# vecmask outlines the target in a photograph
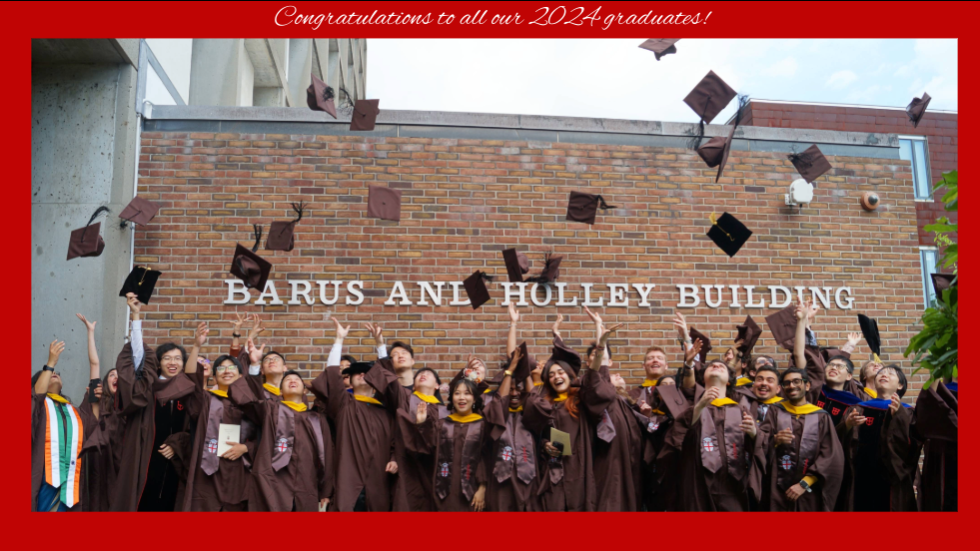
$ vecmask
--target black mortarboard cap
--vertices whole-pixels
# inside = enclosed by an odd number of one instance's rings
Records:
[[[737,95],[736,91],[730,87],[712,71],[711,70],[685,98],[684,101],[700,118],[705,123],[710,123]]]
[[[294,249],[294,230],[295,226],[301,219],[303,215],[303,202],[298,203],[300,204],[292,203],[292,208],[298,215],[296,219],[286,222],[279,221],[271,223],[269,235],[267,241],[267,249],[271,250],[290,251]]]
[[[341,374],[345,376],[349,375],[353,375],[367,373],[371,369],[374,364],[373,362],[353,362],[349,367],[343,370]]]
[[[271,271],[272,264],[263,259],[255,253],[260,243],[262,233],[261,226],[253,225],[256,238],[252,250],[237,244],[231,267],[230,273],[241,279],[247,288],[263,291]]]
[[[141,226],[147,225],[157,213],[160,207],[150,201],[137,196],[126,206],[120,214],[119,218],[135,223]]]
[[[530,364],[531,360],[528,354],[526,342],[523,342],[519,345],[518,350],[522,355],[514,371],[512,378],[512,383],[517,384],[518,382],[522,383],[530,376],[531,372]]]
[[[933,286],[938,297],[945,290],[957,285],[957,274],[946,274],[936,273],[931,275]]]
[[[72,231],[70,235],[69,249],[67,256],[67,261],[77,257],[97,257],[101,255],[105,247],[104,241],[101,235],[101,222],[93,224],[94,219],[104,212],[108,213],[109,209],[103,206],[98,208],[84,227]]]
[[[914,98],[906,108],[906,112],[915,128],[921,120],[932,98],[927,93],[923,93],[923,98]]]
[[[378,107],[380,100],[364,100],[356,100],[353,110],[350,128],[350,131],[370,131],[374,129],[376,119],[380,111]]]
[[[742,325],[737,326],[737,333],[736,340],[743,340],[742,344],[738,347],[743,356],[750,354],[755,345],[762,333],[761,329],[751,317],[752,316],[748,316]]]
[[[566,220],[572,221],[581,222],[591,225],[595,223],[596,213],[599,208],[605,210],[617,207],[608,205],[601,195],[596,195],[574,191],[571,190],[567,206]]]
[[[490,300],[490,296],[485,281],[492,281],[492,277],[481,271],[477,271],[463,281],[464,288],[474,310],[478,308]]]
[[[765,318],[767,324],[777,344],[788,350],[793,351],[794,347],[797,322],[796,313],[796,306],[792,304],[786,308]]]
[[[727,254],[731,257],[735,256],[740,249],[751,236],[753,232],[733,216],[726,212],[716,219],[713,212],[710,218],[712,223],[707,234],[712,241]]]
[[[582,363],[582,359],[575,351],[570,348],[566,347],[560,339],[556,338],[553,343],[552,354],[545,366],[546,368],[551,364],[559,364],[565,369],[571,371],[570,375],[576,377],[578,376]]]
[[[876,321],[863,314],[858,314],[858,319],[862,334],[868,346],[872,351],[875,356],[876,361],[880,361],[881,347],[881,342],[880,335]]]
[[[119,297],[124,297],[129,293],[135,293],[139,301],[144,304],[148,304],[151,297],[157,281],[162,274],[160,271],[151,270],[147,267],[135,266],[126,279],[119,293]]]
[[[502,252],[505,264],[508,274],[508,280],[511,282],[524,282],[523,276],[530,270],[530,262],[525,254],[514,249],[507,249]]]
[[[812,145],[800,154],[795,153],[788,156],[793,165],[804,180],[811,183],[830,170],[832,166],[816,145]]]
[[[673,54],[677,52],[675,45],[680,39],[648,39],[639,45],[638,47],[654,52],[657,61],[662,57],[669,54]]]
[[[367,213],[369,217],[392,221],[400,221],[401,195],[401,191],[383,186],[369,186],[368,209]]]
[[[700,362],[704,363],[707,359],[712,347],[710,338],[693,328],[689,328],[689,337],[691,338],[692,342],[698,339],[700,339],[702,343],[702,347],[699,353]]]
[[[315,110],[324,111],[334,118],[337,119],[336,106],[334,100],[334,90],[324,82],[311,73],[312,82],[307,91],[307,102],[310,109]]]

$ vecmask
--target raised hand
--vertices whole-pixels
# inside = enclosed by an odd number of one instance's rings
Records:
[[[518,347],[514,352],[512,356],[508,370],[512,372],[517,366],[520,361],[523,357],[522,351]]]
[[[850,430],[855,427],[865,423],[867,418],[859,413],[857,410],[852,408],[845,419],[845,424],[846,428]]]
[[[58,341],[56,338],[49,346],[49,353],[46,365],[49,367],[55,367],[61,355],[65,348],[65,344],[64,341]]]
[[[420,402],[417,407],[416,414],[416,424],[422,425],[426,421],[428,408],[426,402]]]
[[[334,317],[329,318],[335,325],[335,338],[338,340],[342,340],[346,338],[350,330],[350,326],[345,327]]]
[[[97,322],[95,321],[89,322],[83,314],[77,313],[76,316],[84,323],[86,327],[88,332],[94,332]]]
[[[561,338],[560,330],[560,326],[563,321],[563,315],[559,313],[553,326],[552,329],[553,334],[559,338]]]
[[[127,304],[130,310],[132,319],[138,321],[140,312],[141,305],[135,293],[127,293],[126,296]]]
[[[861,340],[863,338],[861,333],[852,332],[848,334],[847,340],[849,345],[852,347],[856,346]]]
[[[749,435],[750,437],[755,438],[757,431],[757,427],[755,422],[752,418],[749,413],[743,410],[742,413],[742,420],[740,424],[740,428],[744,433]]]
[[[685,347],[684,353],[685,361],[685,365],[691,364],[698,355],[703,347],[703,343],[700,339],[696,339],[690,348]]]
[[[776,445],[790,445],[793,441],[795,437],[791,429],[787,428],[779,431],[774,435],[774,438]]]
[[[803,300],[798,298],[797,306],[795,310],[796,320],[804,320],[807,316],[808,306]]]
[[[603,321],[599,314],[592,312],[586,305],[584,309],[587,315],[588,315],[595,325],[599,326],[603,326]]]
[[[820,308],[819,304],[815,301],[809,300],[807,302],[806,318],[807,316],[807,326],[809,326],[815,318],[819,312]]]
[[[689,333],[688,328],[685,317],[678,311],[677,311],[673,320],[673,324],[678,333],[680,340],[685,341],[689,340],[688,333]]]
[[[604,349],[604,348],[608,341],[614,333],[625,325],[622,323],[618,323],[607,329],[603,333],[599,340],[600,349]]]
[[[240,329],[243,324],[250,319],[250,315],[245,315],[236,312],[236,319],[231,322],[234,329],[233,333],[240,334]]]
[[[254,343],[250,337],[246,344],[246,349],[248,352],[251,364],[258,365],[261,361],[264,354],[265,344],[260,347],[256,347]]]
[[[514,324],[518,323],[520,319],[520,315],[513,301],[508,306],[508,312],[510,319],[511,323]]]
[[[367,329],[374,339],[377,346],[382,346],[385,344],[385,340],[383,336],[383,332],[382,327],[378,324],[368,323],[364,324],[365,329]]]
[[[203,347],[207,340],[207,336],[209,332],[209,328],[207,322],[199,323],[195,332],[195,338],[194,345],[199,348]]]
[[[247,335],[248,339],[256,339],[259,335],[259,334],[265,330],[265,328],[261,326],[261,321],[259,315],[255,314],[253,318],[252,317],[253,324]]]

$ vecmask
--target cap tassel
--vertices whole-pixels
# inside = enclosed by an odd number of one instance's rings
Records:
[[[145,279],[145,277],[149,271],[149,267],[144,267],[142,276],[138,284],[138,286],[142,286],[143,283]],[[138,265],[137,268],[139,268]]]
[[[484,280],[488,282],[492,282],[493,280],[493,276],[491,276],[482,271],[478,271],[477,274],[479,274],[479,277]]]
[[[348,91],[342,86],[340,86],[338,91],[343,93],[343,102],[337,106],[344,114],[352,114],[355,105],[352,97]]]
[[[599,208],[605,210],[619,208],[615,206],[607,204],[604,199],[601,195],[598,195],[597,198],[599,206]]]
[[[293,226],[301,220],[304,213],[303,209],[304,203],[302,200],[298,205],[295,203],[291,203],[293,209],[297,214],[299,216],[288,224]],[[281,236],[287,229],[288,225],[284,225],[280,231]]]
[[[876,355],[878,354],[873,352],[872,354],[874,362],[879,364],[882,363],[878,355]]]
[[[715,213],[711,213],[709,218],[713,226],[718,226],[719,230],[726,234],[732,242],[734,242],[734,238],[717,223],[717,217]]]
[[[90,218],[82,232],[81,238],[81,242],[84,242],[85,234],[88,228],[100,214],[105,213],[110,213],[109,208],[105,206],[100,206],[93,214]]]
[[[788,156],[788,158],[794,166],[800,169],[806,170],[812,167],[813,160],[810,156],[804,153],[794,153]]]
[[[263,231],[260,225],[256,224],[253,224],[253,229],[255,236],[255,242],[251,250],[253,252],[257,252],[261,239]]]
[[[740,125],[743,111],[745,106],[748,104],[749,96],[747,95],[740,95],[737,97],[738,101],[738,107],[735,115],[734,122],[734,127],[736,128]]]
[[[334,97],[334,91],[332,87],[328,86],[326,86],[323,91],[322,98],[323,96],[323,101],[329,101],[333,99]]]

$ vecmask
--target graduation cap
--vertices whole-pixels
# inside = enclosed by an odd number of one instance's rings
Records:
[[[324,82],[311,73],[311,77],[312,81],[307,90],[307,103],[311,110],[324,111],[334,118],[337,119],[336,106],[334,100],[334,90]]]
[[[341,371],[342,376],[349,376],[366,373],[374,366],[374,362],[354,362],[347,368]]]
[[[490,300],[490,296],[485,281],[492,281],[493,278],[482,271],[477,271],[463,281],[465,291],[474,309],[478,308]]]
[[[92,224],[100,214],[109,212],[108,207],[102,206],[95,211],[85,226],[71,232],[67,260],[70,260],[77,257],[97,257],[101,255],[105,247],[104,241],[101,235],[101,222]]]
[[[737,333],[736,340],[741,340],[742,344],[737,349],[745,356],[750,354],[755,345],[762,333],[761,329],[751,317],[752,316],[748,316],[742,325],[737,325]]]
[[[507,249],[502,252],[505,264],[508,274],[508,278],[510,282],[524,282],[523,275],[527,273],[530,269],[530,262],[525,254],[514,249]]]
[[[689,328],[689,335],[692,341],[700,339],[703,344],[698,356],[700,361],[704,364],[712,348],[710,338],[693,328]]]
[[[262,234],[261,226],[253,224],[255,236],[255,242],[251,250],[250,250],[237,243],[230,273],[242,280],[248,290],[253,288],[263,291],[270,273],[272,265],[255,253],[259,246]]]
[[[946,274],[936,273],[931,275],[931,277],[936,295],[940,297],[943,291],[957,285],[957,274]]]
[[[380,100],[357,100],[354,105],[349,131],[370,131],[374,129],[376,119],[380,111],[378,107]]]
[[[709,218],[712,224],[707,235],[715,244],[731,257],[734,257],[740,249],[751,236],[753,232],[733,216],[726,212],[719,217],[712,213]]]
[[[923,98],[914,98],[906,108],[906,112],[915,128],[921,120],[932,98],[927,93],[923,93]]]
[[[832,166],[824,156],[816,145],[812,145],[801,153],[794,153],[788,156],[789,159],[798,172],[808,183],[812,183],[818,178],[830,170]]]
[[[727,162],[733,142],[735,130],[737,129],[741,121],[743,109],[748,103],[748,95],[738,96],[739,105],[735,117],[733,126],[727,137],[713,137],[706,143],[696,148],[696,152],[705,162],[709,168],[718,167],[715,183],[719,181]],[[700,142],[700,136],[696,139]]]
[[[144,304],[148,304],[158,279],[163,272],[152,270],[148,267],[135,266],[126,279],[119,293],[119,297],[124,297],[129,293],[135,293],[139,301]]]
[[[684,98],[684,102],[699,116],[699,128],[692,149],[696,149],[700,146],[700,142],[704,135],[704,124],[709,123],[725,108],[732,99],[736,97],[737,93],[712,71],[710,71],[689,94]]]
[[[526,280],[529,282],[542,283],[549,284],[555,281],[559,276],[559,267],[564,256],[555,256],[547,253],[545,260],[545,266],[540,275]]]
[[[564,346],[559,339],[556,339],[552,350],[552,355],[546,362],[544,369],[546,372],[551,365],[557,364],[567,371],[574,377],[578,376],[582,363],[581,357],[573,350]]]
[[[830,359],[839,356],[850,356],[838,348],[826,347],[820,349],[820,353],[823,360],[825,364],[829,363]]]
[[[880,335],[876,321],[862,314],[858,314],[858,319],[862,334],[866,342],[873,353],[873,358],[875,362],[880,363],[881,345]]]
[[[795,338],[797,323],[796,310],[796,306],[792,304],[786,308],[765,318],[767,324],[777,344],[788,350],[793,351],[795,343]]]
[[[571,191],[568,201],[566,219],[570,221],[582,222],[591,225],[595,223],[596,213],[599,208],[604,210],[616,208],[607,204],[601,195],[594,195],[575,191]]]
[[[137,196],[127,205],[119,215],[119,218],[123,219],[121,226],[125,227],[125,221],[133,222],[141,226],[147,225],[157,213],[160,207],[154,203]]]
[[[298,204],[291,203],[293,210],[299,215],[296,219],[286,222],[271,222],[270,231],[267,241],[267,249],[271,250],[290,251],[294,249],[294,230],[295,226],[301,219],[303,215],[303,201]]]
[[[662,57],[669,54],[673,54],[677,52],[675,45],[680,39],[648,39],[639,45],[640,48],[654,52],[657,61]]]
[[[522,356],[514,370],[512,376],[512,384],[523,383],[530,375],[531,369],[527,351],[527,347],[526,342],[522,342],[514,352],[520,352]],[[500,369],[497,374],[490,382],[494,384],[499,385],[503,380],[505,371],[510,367],[510,362],[513,356],[509,356],[500,366]]]
[[[383,186],[369,186],[368,209],[367,213],[369,217],[392,221],[400,221],[401,191]]]

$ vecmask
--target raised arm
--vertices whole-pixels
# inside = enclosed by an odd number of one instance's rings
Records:
[[[330,317],[329,320],[335,324],[335,340],[328,355],[327,366],[339,366],[341,361],[344,341],[350,330],[350,326],[345,327],[334,317]]]
[[[386,358],[388,355],[382,328],[380,325],[370,323],[366,323],[365,327],[371,334],[374,339],[377,353],[378,359]]]
[[[47,362],[45,365],[50,368],[56,367],[61,354],[64,351],[65,345],[64,341],[58,341],[56,338],[49,346],[49,353]],[[43,370],[36,383],[34,389],[35,395],[46,395],[50,381],[52,370]]]
[[[507,354],[512,355],[517,346],[517,325],[520,319],[520,315],[513,301],[508,306],[508,312],[510,321],[509,325],[507,343]]]
[[[849,333],[847,341],[840,349],[841,351],[849,354],[853,352],[858,344],[862,338],[862,333]]]
[[[796,311],[797,324],[795,336],[793,356],[797,368],[801,369],[805,369],[806,365],[806,358],[805,354],[806,344],[807,316],[807,311],[808,305],[801,300],[799,300]]]
[[[249,315],[244,315],[241,313],[235,312],[235,319],[231,320],[233,333],[232,334],[232,342],[228,354],[233,357],[237,358],[241,351],[241,328],[243,324],[251,319]]]
[[[86,327],[87,332],[88,354],[90,373],[90,382],[100,381],[100,364],[97,350],[95,342],[95,327],[97,323],[96,321],[89,322],[81,313],[75,314],[83,323]],[[98,419],[99,413],[99,402],[92,402],[92,408],[95,418]],[[94,392],[94,388],[90,383],[90,390]]]
[[[199,323],[195,332],[195,339],[187,360],[185,364],[184,372],[187,374],[193,374],[197,372],[198,357],[201,349],[206,343],[209,330],[207,322]]]
[[[695,343],[691,342],[686,321],[682,313],[676,311],[673,321],[673,325],[677,331],[679,340],[683,343],[684,362],[682,384],[682,388],[694,388],[696,384],[694,360],[697,356],[701,349],[702,345],[700,339]]]
[[[139,372],[142,368],[144,357],[144,349],[140,316],[141,305],[135,293],[127,293],[126,298],[130,313],[131,326],[130,339],[133,357],[134,368]]]
[[[596,334],[596,341],[598,344],[604,333],[604,325],[601,316],[597,313],[592,312],[586,305],[585,310],[586,313],[594,323]],[[600,365],[611,365],[611,359],[608,354],[607,347],[603,345],[597,349],[601,350],[601,354],[596,354],[600,359]]]

